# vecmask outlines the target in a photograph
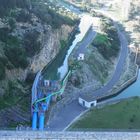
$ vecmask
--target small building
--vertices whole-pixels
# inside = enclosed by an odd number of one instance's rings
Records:
[[[78,101],[81,106],[88,108],[90,108],[97,105],[97,100],[92,100],[89,98],[90,99],[87,98],[79,97]]]
[[[50,81],[48,80],[44,80],[44,85],[46,86],[50,86]]]
[[[80,53],[77,59],[79,60],[77,61],[84,60],[85,59],[85,55],[82,53]]]

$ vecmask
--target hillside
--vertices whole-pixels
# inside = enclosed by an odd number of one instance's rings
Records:
[[[46,4],[43,1],[39,2],[39,0],[0,0],[0,106],[0,127],[14,127],[20,124],[30,124],[30,114],[31,88],[36,72],[40,70],[50,62],[62,48],[62,41],[67,42],[70,33],[72,32],[73,28],[78,21],[68,15],[64,16],[63,12],[59,13],[54,10],[54,9],[49,7],[50,3]]]

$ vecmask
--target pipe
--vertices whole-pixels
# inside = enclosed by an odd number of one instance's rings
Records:
[[[35,130],[37,129],[37,112],[33,112],[32,121],[32,129]]]
[[[45,118],[44,113],[41,113],[39,119],[39,130],[43,130],[44,128],[44,122]]]

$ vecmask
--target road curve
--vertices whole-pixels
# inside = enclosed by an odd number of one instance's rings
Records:
[[[68,104],[58,113],[58,117],[54,119],[53,119],[49,122],[49,126],[46,129],[46,130],[51,131],[61,131],[65,129],[72,121],[84,111],[86,110],[78,104],[78,100],[74,100],[74,101],[69,104]],[[115,26],[118,31],[118,35],[120,40],[121,46],[119,57],[118,63],[117,63],[115,71],[111,79],[105,86],[100,89],[93,92],[93,95],[98,97],[104,94],[108,91],[113,88],[113,87],[118,81],[119,80],[122,73],[124,64],[126,59],[126,57],[128,53],[128,46],[127,39],[126,39],[124,34],[120,31],[118,26],[116,22],[115,25]]]
[[[77,100],[76,100],[71,103],[65,106],[65,108],[62,108],[64,109],[60,111],[58,116],[56,117],[58,118],[51,119],[51,120],[48,125],[46,129],[52,131],[61,131],[68,125],[69,125],[70,122],[82,113],[85,109],[86,108],[84,108],[79,105]],[[79,43],[79,47],[76,52],[78,52],[78,54],[80,53],[84,53],[85,49],[91,44],[96,35],[96,33],[92,28],[87,34],[83,40]],[[77,57],[77,53],[75,54]]]
[[[113,88],[114,85],[118,82],[123,71],[124,64],[128,53],[128,46],[127,39],[126,39],[124,34],[120,31],[118,26],[117,23],[114,23],[114,25],[116,28],[118,32],[118,35],[121,45],[120,44],[121,49],[120,47],[120,52],[118,62],[115,69],[114,73],[110,81],[104,86],[98,90],[97,90],[92,93],[94,96],[94,98],[99,98],[97,97],[105,96],[106,93]]]

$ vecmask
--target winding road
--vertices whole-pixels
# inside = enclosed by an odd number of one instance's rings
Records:
[[[96,99],[104,96],[106,96],[105,92],[106,93],[113,88],[113,87],[119,80],[123,70],[124,65],[128,52],[128,46],[127,39],[125,37],[124,33],[120,31],[120,30],[116,22],[115,21],[114,25],[116,28],[118,32],[118,36],[121,44],[120,48],[120,52],[118,62],[117,64],[113,75],[109,82],[101,88],[99,90],[93,91],[92,95],[95,97],[92,97]],[[90,91],[92,91],[92,87],[91,89],[89,88]],[[91,100],[92,102],[92,98],[91,96]]]
[[[78,102],[78,100],[74,100],[74,101],[67,105],[59,112],[58,116],[53,119],[51,119],[51,120],[47,126],[46,130],[53,131],[62,131],[64,128],[68,126],[70,122],[82,113],[82,112],[86,110],[86,109],[80,106]],[[87,34],[80,44],[79,45],[78,51],[77,49],[78,54],[81,53],[83,53],[87,47],[91,44],[96,35],[96,33],[92,28]],[[76,53],[75,55],[77,55]]]
[[[78,103],[78,99],[77,99],[68,104],[58,113],[56,118],[51,119],[46,130],[51,131],[61,131],[65,129],[74,119],[86,110],[86,109],[79,105]],[[104,86],[100,89],[93,92],[93,96],[97,97],[101,96],[105,96],[107,92],[113,88],[113,87],[118,81],[119,80],[122,73],[124,64],[126,59],[126,57],[128,53],[128,46],[127,39],[125,37],[124,33],[120,31],[120,30],[116,22],[115,21],[115,26],[118,31],[118,35],[120,40],[121,47],[119,57],[118,62],[115,69],[114,73],[110,81]],[[86,39],[90,39],[86,37],[85,38],[81,44],[86,44],[84,43],[88,41]],[[93,34],[91,33],[91,36],[88,36],[91,38],[92,35],[93,38]],[[89,40],[87,44],[88,46],[91,42],[90,43]],[[89,88],[90,91],[92,88],[91,86],[91,89]]]

